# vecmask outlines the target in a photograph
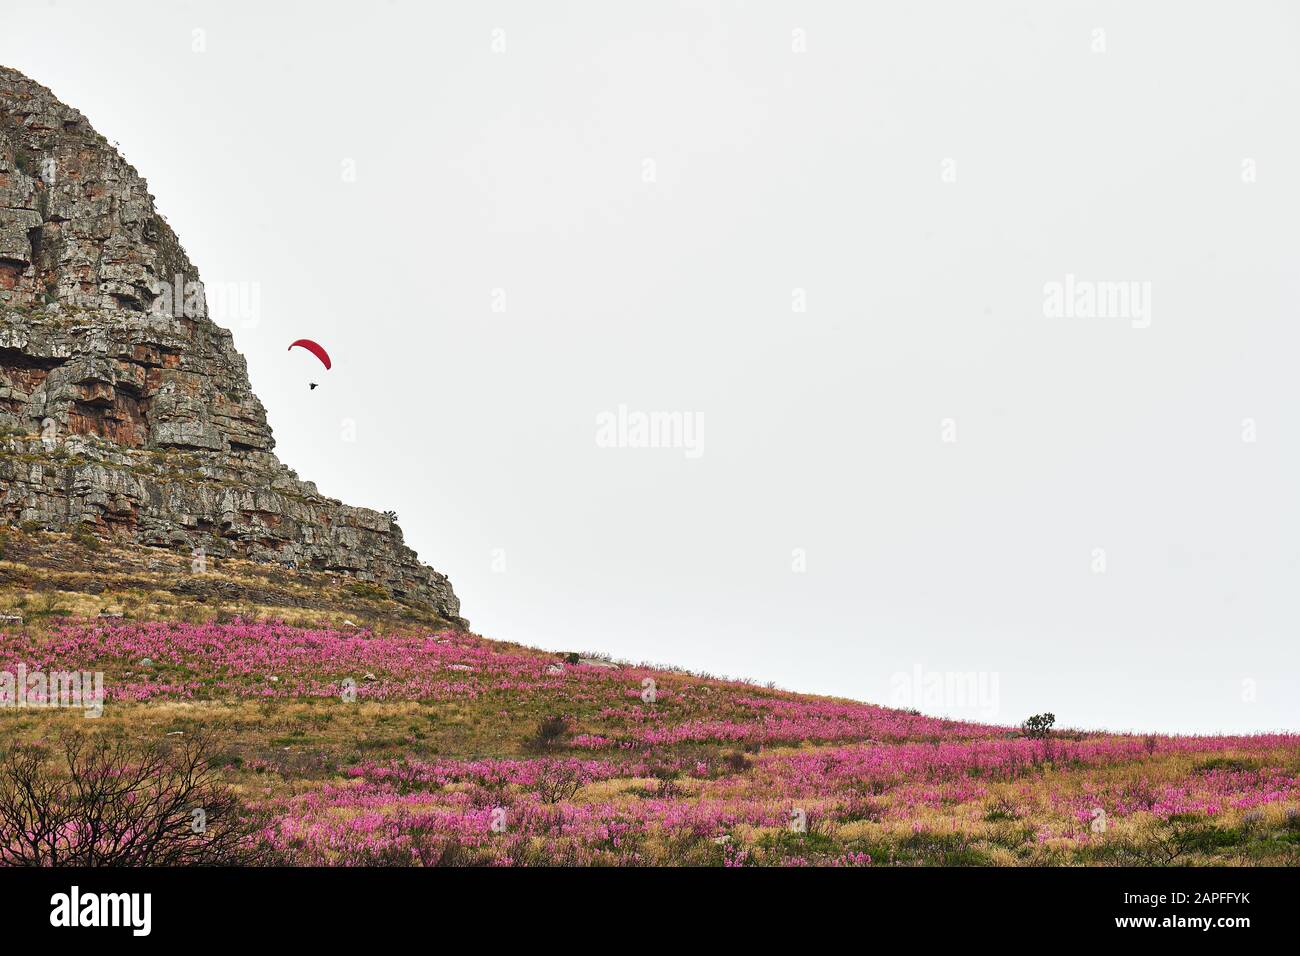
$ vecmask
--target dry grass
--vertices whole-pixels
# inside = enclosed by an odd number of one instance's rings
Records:
[[[189,554],[96,540],[93,548],[76,535],[48,532],[28,532],[9,527],[0,529],[0,614],[18,614],[29,620],[59,615],[93,617],[102,613],[119,615],[128,620],[180,620],[197,623],[240,617],[247,619],[279,619],[296,626],[347,627],[347,621],[379,631],[416,627],[443,629],[452,626],[424,605],[394,600],[341,574],[300,570],[241,560],[209,558],[206,572],[194,574]]]

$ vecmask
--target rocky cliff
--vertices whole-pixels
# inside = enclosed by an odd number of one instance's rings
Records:
[[[99,536],[192,553],[198,566],[228,556],[346,574],[384,587],[396,598],[424,604],[449,620],[458,620],[459,604],[446,577],[421,564],[391,517],[326,498],[277,459],[264,408],[251,390],[244,358],[234,349],[231,333],[210,321],[199,277],[170,227],[156,212],[145,182],[82,116],[20,73],[0,67],[0,524]]]

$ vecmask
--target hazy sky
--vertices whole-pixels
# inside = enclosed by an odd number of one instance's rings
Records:
[[[1300,295],[1300,11],[1282,3],[744,3],[91,2],[0,0],[0,61],[28,73],[82,112],[141,171],[211,290],[228,290],[226,315],[289,466],[345,502],[398,511],[410,545],[451,578],[475,629],[490,637],[682,666],[941,713],[1011,722],[1050,709],[1063,725],[1177,731],[1300,729],[1300,377],[1296,376]],[[337,364],[325,374],[286,344],[304,335],[326,344]],[[638,447],[649,415],[670,447]],[[981,700],[962,698],[958,676],[984,682]]]

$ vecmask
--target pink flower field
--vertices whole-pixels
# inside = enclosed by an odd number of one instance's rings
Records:
[[[1300,857],[1300,737],[1286,734],[1228,737],[1141,736],[1056,730],[1037,736],[1015,728],[957,722],[861,703],[798,695],[741,682],[643,666],[572,663],[555,655],[455,632],[423,633],[318,630],[237,620],[223,624],[72,621],[0,631],[0,670],[104,672],[104,716],[88,721],[75,709],[5,707],[0,716],[6,740],[43,740],[68,727],[144,740],[207,733],[220,745],[214,760],[224,781],[261,820],[259,838],[281,862],[311,865],[1040,865],[1296,863]]]

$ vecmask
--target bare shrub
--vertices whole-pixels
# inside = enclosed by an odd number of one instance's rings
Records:
[[[34,608],[30,613],[33,618],[43,618],[65,616],[68,612],[68,608],[57,591],[41,591]]]
[[[259,825],[234,794],[222,784],[211,760],[211,743],[203,734],[174,743],[141,745],[70,732],[59,738],[58,746],[20,745],[11,747],[0,761],[0,866],[160,866],[249,865],[266,861],[266,852],[255,838]]]
[[[1157,822],[1136,837],[1119,845],[1118,855],[1121,862],[1138,864],[1144,866],[1167,866],[1184,864],[1191,858],[1211,856],[1235,844],[1239,838],[1230,830],[1218,828],[1213,822],[1195,814],[1177,814]]]
[[[555,762],[546,765],[539,771],[533,788],[543,802],[552,804],[571,800],[586,782],[577,767],[563,762]]]

